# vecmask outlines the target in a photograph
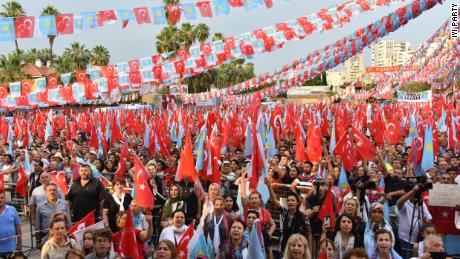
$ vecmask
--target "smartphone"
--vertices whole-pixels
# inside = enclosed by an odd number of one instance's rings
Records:
[[[330,228],[330,217],[328,216],[327,215],[324,219],[323,224],[326,228]]]
[[[432,259],[445,259],[447,257],[447,253],[445,252],[430,252],[430,255]]]

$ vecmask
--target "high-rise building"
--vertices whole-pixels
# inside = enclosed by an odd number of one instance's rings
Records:
[[[371,46],[371,50],[372,66],[380,67],[387,66],[397,66],[404,65],[411,57],[415,53],[410,48],[410,42],[401,42],[393,40],[382,40]]]
[[[364,71],[364,62],[363,53],[361,53],[345,61],[345,81],[351,83],[358,81],[362,81],[360,80]]]

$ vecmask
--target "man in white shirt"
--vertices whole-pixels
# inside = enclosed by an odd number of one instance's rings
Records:
[[[413,246],[416,242],[417,237],[420,229],[423,223],[431,221],[432,217],[426,205],[420,197],[422,189],[422,185],[418,184],[413,187],[413,189],[406,193],[398,200],[397,205],[399,210],[398,219],[398,225],[399,241],[402,253],[401,255],[405,258],[409,258],[412,251]]]

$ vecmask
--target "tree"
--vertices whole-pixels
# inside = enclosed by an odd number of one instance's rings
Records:
[[[71,64],[72,70],[84,70],[90,62],[91,58],[91,54],[89,50],[87,49],[86,48],[84,44],[81,44],[77,42],[73,42],[70,47],[71,48],[66,48],[63,54],[64,57],[68,59]]]
[[[224,41],[225,39],[224,35],[222,33],[218,32],[217,33],[216,32],[212,38],[213,43],[215,41],[221,40]]]
[[[16,21],[17,17],[25,16],[26,14],[21,4],[16,1],[9,1],[11,2],[7,2],[1,6],[3,10],[4,11],[0,12],[0,16],[5,17],[13,17],[14,21]],[[20,53],[17,39],[15,39],[15,43],[16,51],[18,54]]]
[[[183,48],[188,49],[189,49],[191,45],[195,42],[196,38],[196,36],[194,32],[194,26],[189,23],[182,23],[180,28],[179,31],[180,35],[179,38]]]
[[[41,16],[53,15],[55,16],[59,14],[59,11],[54,7],[50,5],[48,5],[48,6],[41,10]],[[53,47],[54,41],[57,36],[58,35],[48,35],[49,45],[49,59],[50,65],[52,64],[53,60]]]
[[[156,36],[157,41],[156,44],[157,51],[160,53],[166,53],[172,51],[177,51],[180,47],[180,38],[179,31],[176,26],[172,25],[163,28],[161,32]]]
[[[19,54],[15,52],[14,52],[6,55],[1,55],[0,58],[0,76],[1,74],[0,80],[4,83],[14,82],[24,78],[24,75],[21,69],[22,65],[22,60],[20,52]]]
[[[52,65],[52,67],[56,73],[60,74],[70,72],[73,68],[72,63],[69,58],[64,55],[57,57],[54,61]]]
[[[103,46],[101,45],[97,45],[99,46],[95,46],[91,51],[91,64],[95,66],[104,66],[108,65],[110,58],[110,54],[108,50]]]
[[[210,33],[210,29],[207,25],[203,23],[199,23],[195,28],[194,33],[197,40],[201,43],[205,42],[209,37]]]

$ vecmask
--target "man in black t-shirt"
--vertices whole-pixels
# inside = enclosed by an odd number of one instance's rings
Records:
[[[79,174],[80,172],[80,178],[75,181],[72,185],[65,199],[68,200],[69,207],[71,211],[72,217],[72,222],[77,222],[91,212],[91,211],[95,210],[95,215],[96,219],[101,217],[105,195],[105,191],[104,187],[100,181],[96,179],[91,176],[92,173],[89,165],[84,164],[80,166]]]

